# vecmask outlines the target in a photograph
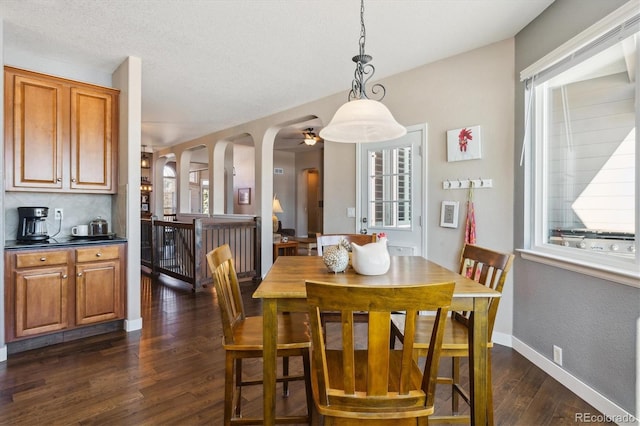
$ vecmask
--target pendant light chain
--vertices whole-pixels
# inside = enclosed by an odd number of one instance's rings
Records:
[[[398,123],[386,106],[379,101],[383,99],[386,91],[383,85],[375,83],[367,94],[366,82],[373,76],[375,69],[370,62],[373,58],[365,53],[366,32],[364,18],[364,0],[361,0],[360,21],[359,53],[351,59],[356,65],[352,86],[348,94],[348,101],[337,110],[329,124],[320,130],[320,137],[331,142],[350,143],[379,142],[396,139],[404,136],[407,132],[406,128]],[[370,95],[375,95],[379,99],[370,99]]]
[[[360,56],[365,56],[366,31],[364,19],[364,0],[361,0],[360,18],[361,28],[359,42],[359,50]]]
[[[348,95],[348,100],[363,99],[371,99],[366,89],[366,84],[372,77],[375,72],[375,67],[369,63],[373,57],[365,53],[366,33],[364,18],[364,0],[361,0],[360,18],[361,28],[359,40],[359,54],[351,58],[356,64],[356,68],[354,74],[354,79],[352,82],[352,88]],[[378,83],[372,86],[371,91],[371,95],[380,95],[376,100],[381,101],[384,97],[386,93],[386,89],[383,85]]]

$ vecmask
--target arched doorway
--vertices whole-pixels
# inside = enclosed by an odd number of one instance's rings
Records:
[[[171,161],[166,163],[163,168],[162,179],[163,183],[162,188],[162,208],[163,220],[173,220],[177,212],[177,174],[175,161]]]
[[[297,122],[290,123],[279,130],[275,137],[273,151],[273,192],[278,198],[284,212],[277,214],[286,233],[293,232],[296,236],[305,237],[322,231],[322,202],[323,198],[322,181],[322,174],[324,154],[324,142],[317,136],[322,126],[321,120],[316,117],[307,117]]]
[[[305,196],[303,201],[304,209],[306,210],[307,234],[308,236],[312,236],[318,233],[323,233],[323,210],[322,187],[320,179],[320,174],[318,168],[312,168],[303,170],[303,183],[302,187],[305,192]]]

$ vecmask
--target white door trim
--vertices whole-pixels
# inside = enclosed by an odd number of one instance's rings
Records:
[[[427,147],[428,137],[428,123],[407,126],[408,133],[413,132],[421,132],[422,134],[420,149],[421,153],[420,157],[422,162],[422,175],[420,180],[421,192],[422,216],[419,218],[422,230],[421,241],[421,249],[422,257],[427,258],[427,206],[428,194],[427,190],[428,162],[428,151]],[[356,146],[356,175],[355,179],[356,193],[355,214],[356,218],[356,232],[359,232],[362,222],[362,209],[361,205],[362,189],[362,168],[363,143],[358,143]]]

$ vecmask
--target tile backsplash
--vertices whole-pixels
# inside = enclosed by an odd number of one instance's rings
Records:
[[[113,232],[111,219],[112,211],[112,195],[80,194],[50,193],[12,192],[5,192],[4,199],[4,240],[16,240],[18,225],[18,207],[49,207],[47,222],[48,234],[52,236],[60,230],[58,236],[70,235],[72,227],[81,224],[87,224],[92,220],[99,216],[109,222],[109,232]],[[54,208],[63,208],[63,218],[61,226],[54,218]]]

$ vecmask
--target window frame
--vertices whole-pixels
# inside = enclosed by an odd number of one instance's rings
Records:
[[[163,215],[177,214],[177,174],[176,170],[175,163],[166,163],[163,168]],[[167,211],[168,207],[165,205],[166,199],[166,193],[174,194],[172,196],[172,206],[168,209],[171,211]],[[168,179],[173,181],[174,188],[174,192],[166,192],[166,181]]]
[[[413,199],[413,185],[411,180],[413,169],[414,154],[412,145],[404,145],[378,149],[368,150],[366,154],[368,157],[367,188],[369,204],[366,209],[370,219],[369,228],[378,232],[395,231],[411,231],[415,228],[412,221]],[[375,164],[379,153],[381,157],[381,171],[377,174]],[[403,162],[404,169],[400,172],[400,149],[405,151]],[[376,215],[378,204],[382,210],[382,217],[381,222],[377,222]],[[388,213],[392,216],[392,224],[385,222]],[[401,191],[405,196],[404,200],[399,198]],[[378,199],[378,192],[382,192],[382,198]],[[399,183],[405,177],[404,184]],[[402,186],[404,191],[399,190]],[[400,206],[405,203],[405,207]],[[386,210],[390,209],[390,213]]]
[[[640,288],[640,242],[638,236],[640,229],[640,167],[636,167],[640,160],[640,134],[638,130],[640,123],[640,62],[640,27],[638,23],[640,16],[638,9],[627,4],[572,39],[526,69],[521,72],[521,79],[524,83],[525,134],[523,147],[525,199],[523,215],[525,222],[524,246],[520,251],[524,259],[535,261],[569,270]],[[548,189],[547,184],[548,171],[545,163],[547,144],[544,139],[547,134],[547,125],[545,102],[536,102],[535,97],[541,95],[535,91],[553,77],[578,65],[609,47],[618,43],[622,37],[615,32],[630,22],[634,22],[634,26],[627,25],[636,35],[635,126],[636,130],[635,145],[636,168],[635,173],[635,256],[629,258],[612,256],[597,252],[551,244],[547,240],[548,231],[547,218]],[[604,41],[597,47],[593,47],[597,41]]]

